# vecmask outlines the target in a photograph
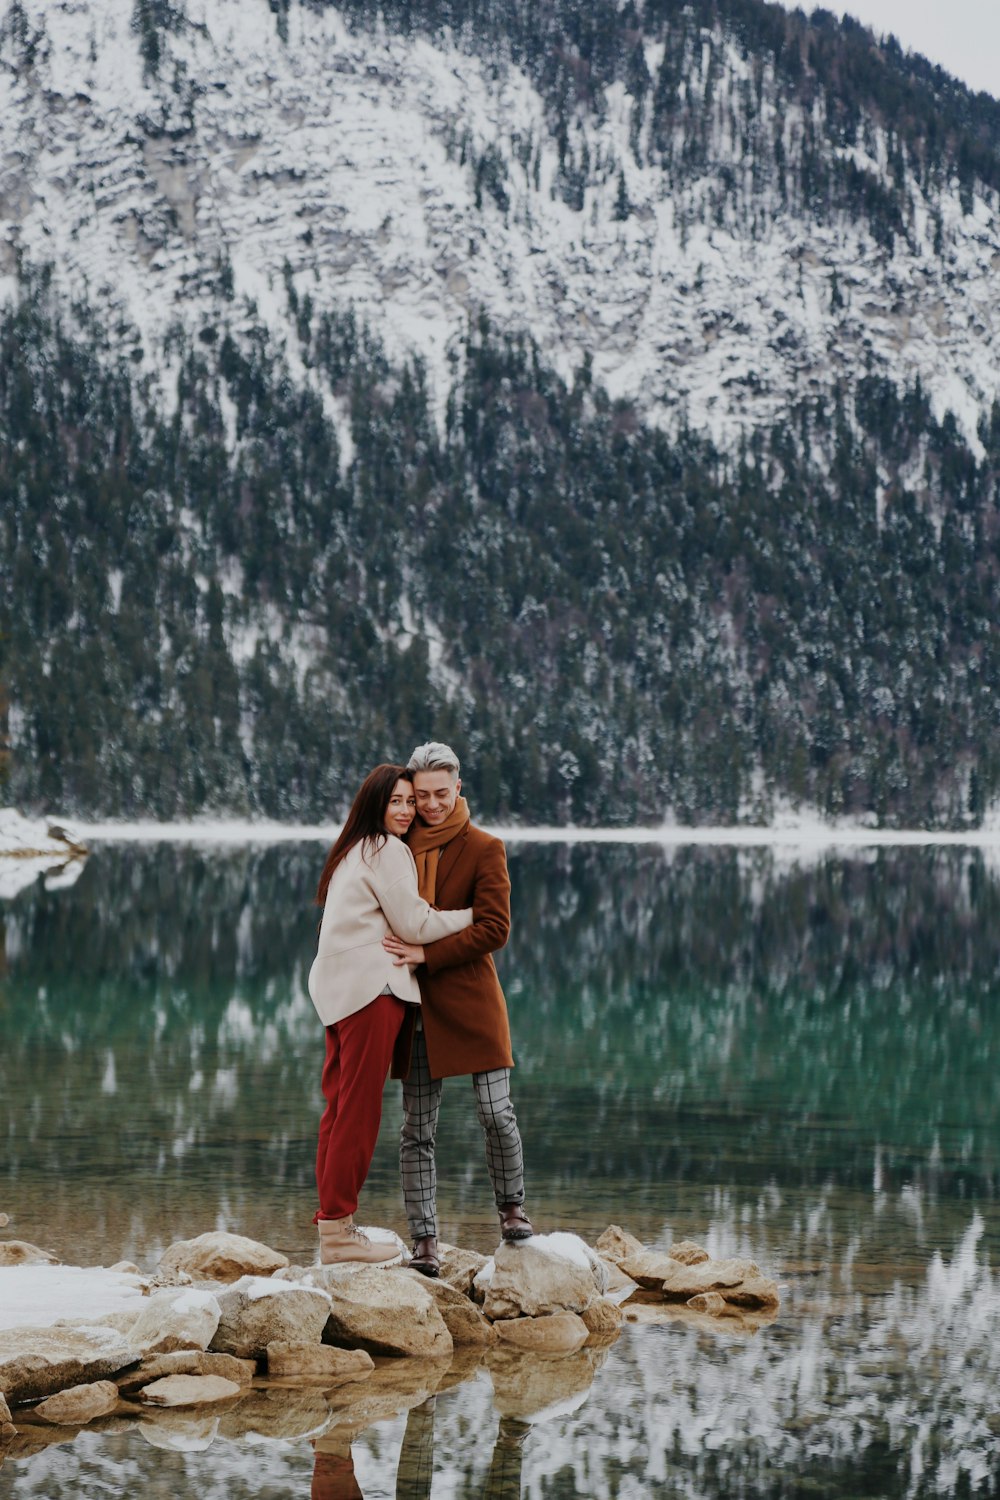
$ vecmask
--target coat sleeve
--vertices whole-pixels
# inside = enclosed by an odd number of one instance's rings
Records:
[[[400,843],[397,849],[386,848],[372,877],[372,888],[393,933],[407,942],[422,945],[459,933],[470,925],[473,919],[472,908],[444,911],[433,909],[418,893],[416,871],[412,854]]]
[[[473,961],[503,947],[507,941],[510,929],[510,883],[504,845],[499,839],[493,839],[484,849],[477,866],[473,890],[473,922],[471,926],[451,936],[440,938],[425,949],[425,963],[427,972],[432,975],[440,970]]]

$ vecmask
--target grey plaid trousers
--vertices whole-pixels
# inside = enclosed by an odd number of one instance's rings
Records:
[[[423,1028],[418,1026],[414,1032],[410,1071],[402,1086],[404,1116],[400,1136],[400,1168],[403,1196],[410,1232],[414,1239],[437,1235],[435,1142],[443,1080],[431,1078]],[[472,1074],[477,1113],[485,1138],[487,1167],[497,1205],[524,1203],[523,1149],[509,1090],[510,1070],[505,1068]]]

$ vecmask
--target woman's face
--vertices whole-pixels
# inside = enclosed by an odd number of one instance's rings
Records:
[[[401,837],[406,833],[414,819],[416,807],[412,783],[399,778],[388,802],[384,820],[385,829],[388,833]]]

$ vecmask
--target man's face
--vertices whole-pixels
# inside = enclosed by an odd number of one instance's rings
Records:
[[[461,781],[455,774],[446,770],[438,771],[423,770],[415,772],[413,778],[414,792],[418,816],[429,826],[437,826],[444,822],[454,809],[461,787]]]

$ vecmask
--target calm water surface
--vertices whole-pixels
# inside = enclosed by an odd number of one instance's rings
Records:
[[[0,1496],[59,1496],[338,1497],[375,1497],[729,1497],[998,1496],[1000,1491],[1000,871],[979,851],[907,849],[799,865],[762,850],[512,846],[514,934],[501,962],[516,1044],[515,1099],[528,1152],[529,1206],[538,1225],[594,1236],[613,1221],[655,1245],[690,1236],[717,1254],[749,1254],[782,1283],[781,1314],[767,1325],[674,1320],[632,1324],[612,1347],[550,1362],[496,1354],[437,1373],[391,1362],[368,1383],[326,1396],[263,1389],[223,1418],[178,1417],[94,1432],[9,1459],[0,1470]],[[70,889],[29,888],[0,906],[0,1203],[15,1233],[80,1264],[132,1259],[150,1269],[170,1242],[219,1226],[263,1239],[299,1261],[313,1256],[311,1168],[323,1037],[304,989],[317,921],[309,904],[321,851],[282,846],[241,850],[102,848]],[[446,1086],[439,1167],[443,1238],[488,1251],[496,1235],[470,1088],[459,1079]],[[403,1229],[394,1164],[399,1102],[389,1085],[383,1133],[359,1217]]]

